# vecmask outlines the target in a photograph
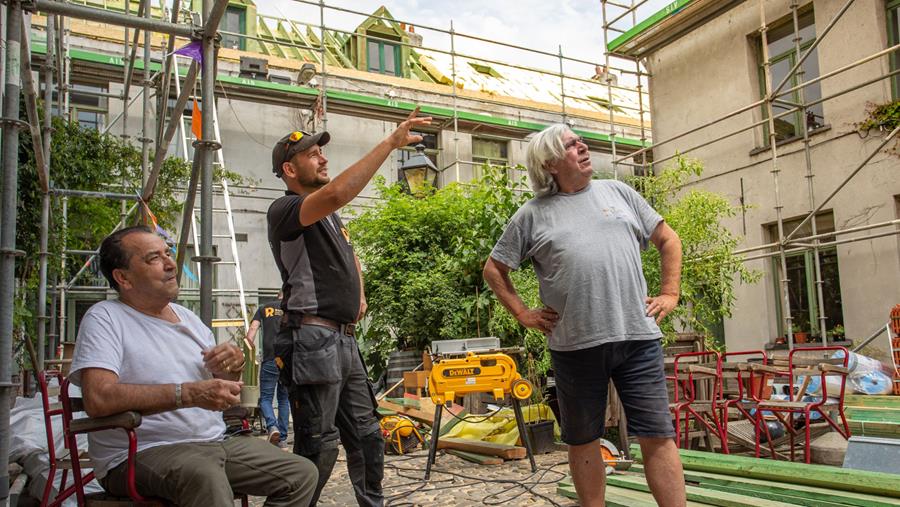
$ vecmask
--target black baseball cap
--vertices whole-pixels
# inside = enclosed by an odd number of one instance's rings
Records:
[[[283,173],[282,167],[284,163],[290,160],[294,155],[315,145],[324,146],[330,141],[330,134],[326,131],[315,133],[310,133],[298,130],[290,133],[281,138],[273,147],[272,154],[273,171],[278,178],[282,177]]]

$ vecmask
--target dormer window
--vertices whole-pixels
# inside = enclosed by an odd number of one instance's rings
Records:
[[[237,34],[242,34],[246,35],[246,9],[242,7],[228,6],[221,21],[221,30]],[[237,35],[226,34],[222,34],[221,46],[226,48],[242,50],[246,49],[246,39]]]
[[[399,65],[400,59],[400,46],[379,40],[367,40],[367,59],[368,71],[377,73],[397,76],[401,76],[401,70]]]

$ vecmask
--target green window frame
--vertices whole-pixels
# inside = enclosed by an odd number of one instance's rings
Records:
[[[889,47],[900,43],[900,0],[890,0],[886,2],[886,28],[888,43]],[[895,100],[900,98],[900,75],[895,75],[890,78],[891,82],[892,96]],[[900,51],[895,51],[889,55],[890,70],[894,71],[900,68]]]
[[[401,53],[399,45],[379,40],[367,40],[367,67],[368,71],[388,75],[401,76],[401,67],[400,65]]]
[[[775,25],[767,34],[772,76],[772,87],[777,86],[790,69],[794,67],[798,60],[794,45],[793,20],[789,18]],[[803,134],[801,128],[805,128],[810,131],[826,127],[822,102],[807,108],[806,118],[802,117],[801,110],[775,119],[776,142],[788,141],[801,138]],[[800,71],[804,83],[820,76],[817,48],[804,62],[800,69],[791,76],[784,89],[794,87],[800,84]],[[816,41],[815,32],[814,11],[809,9],[799,14],[798,22],[802,39],[800,47],[802,55]],[[762,59],[762,38],[757,38],[759,56],[758,71],[760,98],[765,98],[765,63]],[[821,84],[817,82],[802,88],[805,103],[822,97]],[[783,100],[794,103],[800,103],[800,89],[779,97]],[[793,107],[776,103],[772,105],[773,113],[777,115]],[[769,146],[769,130],[767,122],[763,126],[764,140],[763,145]],[[768,118],[767,106],[762,105],[762,115],[764,119]]]
[[[819,317],[823,310],[819,308],[815,278],[814,251],[808,250],[801,252],[786,254],[788,293],[791,305],[792,322],[813,336],[823,336],[819,327]],[[844,321],[837,248],[832,246],[819,248],[819,267],[822,277],[827,332],[837,325],[844,325]],[[780,284],[783,277],[779,257],[774,255],[771,259],[771,268],[773,275],[773,287],[775,296],[778,336],[785,336],[783,302]],[[834,232],[834,216],[830,210],[816,215],[817,233],[821,234]],[[786,234],[794,229],[802,219],[785,220],[783,229]],[[777,224],[770,224],[768,228],[769,236],[773,241],[777,241]],[[807,222],[796,237],[803,237],[811,235],[811,226]],[[834,236],[819,238],[825,242],[834,240]]]
[[[246,21],[246,8],[228,5],[222,20],[222,29],[229,32],[238,33],[245,35],[247,34]],[[222,34],[221,46],[226,48],[242,50],[246,50],[246,38],[233,35]]]

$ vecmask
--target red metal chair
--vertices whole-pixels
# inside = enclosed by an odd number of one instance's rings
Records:
[[[135,456],[137,452],[137,441],[135,430],[141,423],[141,414],[134,411],[129,411],[102,418],[86,418],[73,419],[73,414],[84,411],[82,398],[71,396],[68,391],[69,383],[66,378],[62,383],[60,396],[63,410],[65,435],[69,446],[75,445],[77,435],[112,429],[120,429],[126,432],[129,442],[127,465],[127,488],[130,500],[135,506],[148,507],[163,507],[172,505],[164,500],[143,497],[137,490],[135,479]],[[83,485],[90,481],[79,480],[82,476],[81,464],[74,460],[72,470],[76,481],[74,486],[79,507],[95,504],[99,505],[110,500],[109,496],[104,494],[102,499],[98,498],[96,502],[91,498],[85,495]],[[242,507],[249,507],[249,501],[247,495],[236,495],[241,501]],[[93,471],[88,474],[93,478]],[[120,505],[122,500],[116,499]]]
[[[766,365],[767,361],[767,354],[761,350],[730,352],[721,354],[721,388],[718,406],[720,413],[719,417],[723,437],[722,450],[726,455],[730,453],[728,441],[729,437],[728,428],[730,415],[735,412],[756,426],[755,416],[750,414],[751,410],[755,409],[766,387],[765,377],[758,375],[754,375],[750,363]]]
[[[715,351],[704,351],[678,354],[674,358],[674,376],[676,399],[673,409],[676,429],[676,440],[681,448],[689,448],[691,439],[691,418],[695,421],[698,428],[704,428],[707,436],[712,435],[719,439],[722,445],[726,446],[717,406],[720,400],[721,386],[721,355]],[[683,436],[678,425],[682,416],[684,427],[683,441],[679,442]],[[712,448],[712,442],[708,440],[709,447]]]
[[[135,502],[145,503],[149,501],[139,494],[135,485],[134,458],[137,451],[137,439],[134,431],[141,423],[141,413],[130,411],[102,418],[84,418],[74,419],[73,414],[84,411],[82,398],[69,395],[69,379],[63,379],[61,386],[60,399],[62,403],[65,437],[69,448],[77,447],[77,435],[111,429],[120,429],[126,432],[129,440],[129,445],[127,463],[127,486],[130,499]],[[87,505],[83,484],[81,463],[75,460],[72,465],[77,500],[80,507]],[[93,476],[93,471],[87,474]]]
[[[844,413],[844,397],[848,370],[849,354],[846,348],[839,346],[829,347],[797,348],[790,351],[785,371],[783,362],[778,360],[773,361],[774,365],[753,365],[753,371],[773,375],[785,375],[789,378],[790,392],[788,400],[759,400],[757,404],[756,419],[757,432],[756,445],[756,457],[760,456],[761,436],[764,431],[774,460],[776,455],[769,430],[764,420],[763,412],[769,412],[776,416],[785,426],[790,442],[790,458],[793,462],[795,455],[795,438],[798,432],[794,427],[795,415],[803,414],[804,448],[804,462],[811,463],[810,445],[811,437],[811,413],[816,412],[845,439],[849,439],[851,432]],[[818,380],[822,392],[810,401],[802,401],[807,395],[807,389],[814,378]],[[839,377],[840,386],[837,392],[829,393],[827,382],[828,377]],[[840,427],[829,414],[836,411],[841,423]],[[803,378],[796,392],[794,390],[799,378]]]
[[[56,507],[76,491],[76,483],[66,487],[69,471],[75,466],[80,466],[90,467],[89,459],[85,456],[76,447],[70,447],[68,440],[64,439],[65,451],[57,456],[53,427],[53,417],[59,417],[63,425],[63,435],[65,435],[65,430],[68,420],[64,415],[63,405],[58,401],[51,403],[51,398],[58,396],[63,379],[62,374],[57,370],[38,371],[38,379],[43,409],[44,419],[48,448],[49,468],[47,480],[41,499],[41,506]],[[62,473],[58,493],[51,501],[50,496],[52,492],[54,480],[59,469]],[[80,478],[81,486],[90,482],[95,478],[92,471]],[[57,379],[57,384],[54,388],[50,386],[50,379]],[[74,455],[77,459],[73,460]]]

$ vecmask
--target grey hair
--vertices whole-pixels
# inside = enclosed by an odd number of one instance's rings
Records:
[[[565,149],[562,139],[564,135],[572,130],[566,124],[555,124],[546,128],[532,137],[526,148],[526,160],[529,178],[533,189],[537,197],[553,195],[558,192],[558,187],[556,182],[547,170],[547,165],[565,157]]]

